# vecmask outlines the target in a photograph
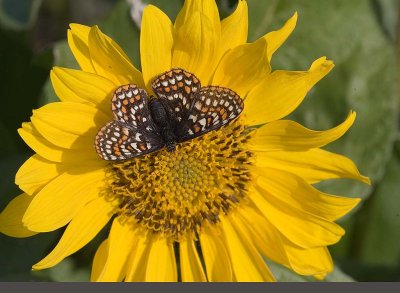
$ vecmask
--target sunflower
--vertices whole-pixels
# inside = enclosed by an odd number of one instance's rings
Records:
[[[359,203],[360,199],[344,197],[323,193],[312,185],[331,178],[352,178],[369,184],[369,179],[361,175],[351,159],[319,148],[341,137],[353,124],[356,114],[352,111],[342,124],[326,131],[310,130],[293,121],[280,119],[289,114],[302,102],[308,91],[334,67],[333,62],[322,57],[313,62],[307,71],[271,71],[270,58],[292,32],[296,24],[296,13],[279,30],[268,33],[252,43],[247,43],[248,19],[247,1],[240,1],[232,14],[221,21],[215,0],[186,0],[174,24],[158,7],[149,5],[144,9],[140,37],[141,73],[132,63],[120,47],[97,28],[71,23],[67,42],[82,70],[55,67],[51,72],[52,85],[61,101],[48,104],[34,111],[30,122],[24,123],[18,131],[21,137],[36,153],[23,164],[16,175],[16,182],[24,193],[13,199],[0,215],[0,232],[15,237],[26,237],[67,226],[58,244],[46,257],[33,266],[34,270],[50,268],[86,245],[111,221],[109,237],[101,243],[94,257],[91,276],[91,281],[275,281],[265,262],[265,258],[281,264],[299,274],[321,279],[334,268],[327,246],[337,243],[345,232],[335,221],[344,216]],[[184,73],[205,88],[224,91],[241,99],[241,113],[224,126],[177,144],[173,152],[165,148],[124,160],[106,160],[97,154],[94,144],[99,131],[114,119],[110,100],[129,86],[139,90],[149,97],[154,95],[154,79]],[[214,97],[216,104],[223,96]]]

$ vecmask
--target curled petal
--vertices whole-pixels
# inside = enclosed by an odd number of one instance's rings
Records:
[[[268,45],[268,50],[267,52],[268,56],[268,60],[271,60],[272,56],[277,49],[283,44],[293,31],[296,25],[298,16],[297,12],[295,12],[293,16],[285,23],[283,27],[278,30],[267,33],[266,35],[261,38],[263,38],[267,41]]]
[[[335,127],[325,131],[314,131],[304,127],[296,122],[288,120],[279,120],[264,125],[257,130],[256,134],[249,145],[249,148],[254,151],[303,151],[314,148],[318,148],[328,144],[336,140],[346,133],[355,121],[356,116],[356,112],[351,112],[343,123]]]
[[[302,102],[306,95],[315,84],[331,71],[334,66],[333,62],[323,57],[314,62],[308,71],[284,71],[278,70],[271,73],[267,78],[257,85],[254,89],[250,91],[246,98],[243,114],[246,118],[246,123],[250,125],[258,125],[279,119],[291,113]]]
[[[359,180],[367,184],[371,184],[368,177],[361,175],[353,161],[344,156],[320,149],[315,148],[299,152],[288,151],[266,152],[257,152],[256,155],[257,160],[256,165],[260,167],[268,167],[276,169],[280,169],[300,176],[309,183],[313,184],[327,179],[342,178],[349,178]]]

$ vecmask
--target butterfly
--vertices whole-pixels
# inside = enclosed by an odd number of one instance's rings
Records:
[[[165,147],[169,151],[174,151],[177,143],[181,143],[222,127],[239,116],[244,106],[243,101],[239,95],[232,90],[224,87],[212,86],[201,87],[200,81],[195,75],[180,68],[174,68],[156,77],[152,83],[152,89],[155,96],[148,97],[146,91],[133,84],[124,85],[117,88],[111,100],[111,110],[115,119],[108,123],[99,130],[95,138],[95,148],[101,159],[113,161],[120,161],[154,152]]]

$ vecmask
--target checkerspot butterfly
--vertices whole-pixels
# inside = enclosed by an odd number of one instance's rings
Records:
[[[152,89],[156,97],[148,97],[146,91],[132,84],[121,86],[115,92],[111,100],[111,109],[115,120],[108,123],[100,129],[95,139],[95,147],[98,154],[102,159],[115,161],[128,159],[153,152],[166,147],[168,151],[173,151],[176,144],[202,135],[210,131],[218,129],[227,124],[239,116],[243,109],[243,101],[238,94],[227,88],[215,86],[202,87],[198,78],[193,74],[179,68],[175,68],[156,77],[152,84]]]

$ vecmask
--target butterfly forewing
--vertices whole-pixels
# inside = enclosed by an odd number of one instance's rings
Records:
[[[148,105],[148,98],[146,92],[134,85],[125,85],[118,88],[113,95],[111,102],[111,108],[115,121],[110,122],[103,127],[98,133],[95,139],[95,144],[96,150],[100,157],[106,160],[122,160],[149,153],[162,148],[165,144],[159,135],[158,130],[152,119]]]
[[[204,87],[196,95],[190,110],[190,114],[187,120],[182,122],[182,123],[178,129],[178,133],[179,141],[182,141],[199,136],[208,132],[219,128],[227,124],[239,116],[243,109],[243,101],[237,93],[227,88],[212,86]]]
[[[152,86],[153,91],[160,100],[167,111],[170,119],[175,129],[179,123],[186,120],[190,113],[190,109],[192,105],[195,94],[199,92],[201,87],[199,79],[193,74],[178,68],[175,68],[161,75],[153,81]]]

